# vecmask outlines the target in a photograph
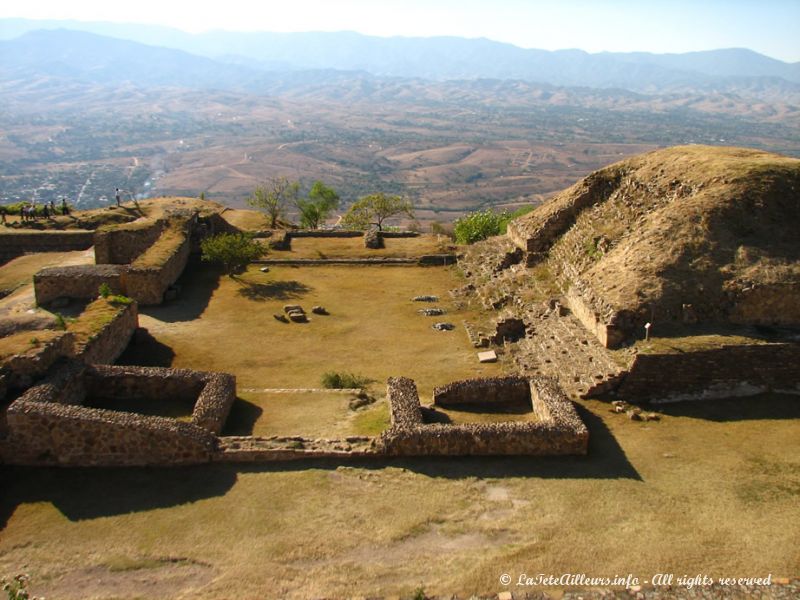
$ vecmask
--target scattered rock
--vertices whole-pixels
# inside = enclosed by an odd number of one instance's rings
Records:
[[[269,267],[266,266],[259,268],[260,272],[264,273],[269,272]]]
[[[641,416],[644,421],[660,421],[660,417],[661,416],[656,413],[651,412],[647,413],[643,413]]]
[[[276,320],[284,323],[288,323],[289,321],[286,317],[286,316],[278,314],[273,314],[273,316]]]
[[[294,322],[299,323],[307,323],[308,319],[305,312],[301,311],[290,311],[288,314],[289,319]]]
[[[526,333],[526,326],[522,319],[515,317],[506,317],[497,321],[495,328],[495,333],[491,339],[492,343],[500,345],[505,341],[511,342],[515,342],[525,337]]]
[[[322,315],[327,315],[329,314],[327,310],[324,307],[320,306],[313,306],[311,310],[313,314]]]
[[[416,302],[438,302],[439,300],[440,299],[436,296],[432,295],[421,295],[413,298],[412,300]]]
[[[439,316],[444,315],[446,311],[441,308],[435,307],[433,308],[420,309],[418,312],[423,315],[428,316]]]
[[[433,325],[433,329],[440,331],[450,331],[455,329],[455,325],[451,323],[442,322],[438,322]]]
[[[349,405],[350,410],[356,410],[363,407],[373,403],[377,400],[365,392],[360,392],[357,396],[350,400]]]
[[[494,349],[489,351],[481,352],[478,353],[478,358],[480,363],[492,363],[497,362],[498,357]]]
[[[296,312],[305,313],[304,309],[299,305],[284,305],[283,309],[285,313]]]
[[[637,408],[633,408],[626,411],[627,416],[630,420],[637,421],[642,420],[641,413],[641,409]]]

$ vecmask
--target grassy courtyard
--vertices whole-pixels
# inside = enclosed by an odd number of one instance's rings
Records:
[[[455,308],[448,291],[460,283],[451,268],[345,266],[271,267],[265,274],[253,266],[244,274],[231,279],[201,265],[190,268],[180,282],[183,288],[179,299],[163,306],[142,309],[139,321],[153,337],[150,343],[131,348],[125,362],[224,371],[236,375],[239,394],[230,433],[264,435],[301,434],[301,429],[323,435],[364,433],[340,394],[278,394],[253,391],[280,388],[320,388],[322,376],[327,372],[354,373],[371,381],[367,388],[371,394],[381,399],[389,376],[407,376],[416,380],[423,404],[431,401],[433,387],[463,378],[501,374],[502,364],[478,364],[476,350],[470,345],[461,321],[476,316],[468,310]],[[301,304],[309,316],[309,323],[285,323],[275,319],[287,304]],[[432,306],[444,308],[448,313],[439,317],[422,316],[418,311]],[[455,324],[454,331],[436,331],[431,326],[440,320]],[[439,303],[413,302],[413,296],[438,295]],[[329,315],[311,314],[312,306],[324,306]],[[375,414],[366,430],[376,430],[375,422],[387,420]]]

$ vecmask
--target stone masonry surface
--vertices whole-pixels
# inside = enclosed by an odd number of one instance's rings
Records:
[[[468,424],[424,424],[415,383],[407,378],[393,378],[389,380],[387,395],[390,406],[391,427],[381,435],[381,443],[385,452],[391,455],[538,455],[586,454],[588,445],[588,431],[569,400],[554,381],[541,377],[529,379],[530,399],[539,419],[535,422],[511,422]],[[475,394],[473,387],[485,386],[491,396],[498,383],[497,378],[489,378],[470,385],[463,384],[450,389],[470,390],[464,394],[471,399]],[[513,388],[516,383],[515,379],[508,385]]]
[[[34,290],[37,304],[43,305],[62,297],[77,299],[92,299],[97,297],[99,288],[103,284],[107,284],[113,294],[120,294],[123,290],[122,277],[128,266],[110,265],[81,265],[58,267],[50,267],[41,270],[34,275]]]
[[[199,464],[209,462],[217,449],[216,433],[222,428],[235,397],[235,378],[226,374],[143,367],[90,366],[72,360],[57,370],[41,383],[31,388],[8,407],[7,415],[8,434],[3,457],[5,463],[32,465],[106,466]],[[197,398],[191,423],[165,418],[82,406],[86,399],[134,399],[143,397],[155,398],[167,402],[181,398]]]

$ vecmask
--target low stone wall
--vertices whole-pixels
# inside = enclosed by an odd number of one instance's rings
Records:
[[[520,376],[501,377],[472,379],[453,382],[444,386],[434,388],[433,393],[434,404],[445,407],[454,405],[473,404],[518,404],[530,402],[530,383],[527,377]]]
[[[420,234],[418,232],[406,231],[384,231],[386,230],[380,232],[381,236],[386,239],[393,238],[412,238],[419,237]]]
[[[800,344],[770,344],[728,346],[709,350],[669,354],[640,354],[636,356],[627,374],[617,391],[619,397],[630,402],[670,402],[686,400],[697,400],[752,395],[771,391],[800,393]]]
[[[172,419],[48,402],[28,402],[23,396],[8,407],[7,416],[9,433],[4,460],[7,464],[30,465],[87,466],[135,466],[197,464],[209,462],[216,448],[216,437],[211,433],[195,425]]]
[[[179,278],[186,266],[190,254],[191,246],[189,235],[184,231],[159,247],[153,246],[130,266],[123,276],[123,286],[127,295],[135,299],[142,305],[154,305],[163,303],[164,292]],[[149,260],[150,254],[155,252],[164,253],[164,258],[151,264]]]
[[[129,264],[146,251],[160,236],[166,225],[166,220],[138,220],[133,222],[100,229],[94,233],[95,257],[96,264],[116,264],[125,265]]]
[[[76,343],[72,355],[88,364],[113,364],[126,349],[135,331],[138,327],[138,305],[134,302],[127,305],[120,305],[117,313],[110,322],[98,324],[98,330],[87,339]],[[101,299],[97,302],[106,301]]]
[[[381,435],[380,444],[386,454],[397,456],[462,455],[549,455],[586,454],[588,446],[588,431],[569,400],[554,381],[542,377],[530,378],[530,397],[539,421],[463,424],[424,424],[417,391],[413,381],[403,378],[393,378],[389,380],[387,395],[390,405],[391,427]],[[473,386],[464,384],[457,387],[464,389]]]
[[[44,305],[58,298],[87,299],[97,298],[101,284],[107,284],[115,295],[123,292],[122,281],[122,275],[127,270],[127,266],[117,265],[75,265],[77,266],[53,267],[42,269],[34,275],[34,289],[37,304]]]
[[[234,376],[226,373],[204,372],[185,369],[175,369],[151,367],[105,366],[93,365],[86,372],[85,378],[87,393],[90,397],[101,399],[111,399],[162,398],[166,401],[177,400],[196,400],[192,416],[192,423],[216,435],[222,430],[236,396],[236,380]]]
[[[346,238],[361,237],[364,235],[364,231],[346,230],[294,230],[286,233],[291,237],[298,238]]]
[[[7,230],[0,232],[0,264],[27,253],[52,252],[63,252],[89,249],[93,244],[94,232],[81,230],[65,231],[55,231]]]
[[[416,384],[413,380],[403,377],[393,377],[388,380],[387,395],[390,414],[390,421],[393,428],[410,429],[423,425],[423,421]]]
[[[172,465],[208,463],[217,453],[217,434],[221,430],[235,399],[235,378],[227,374],[156,368],[85,365],[72,361],[52,374],[42,383],[31,388],[9,407],[7,413],[8,436],[3,459],[8,464],[35,465],[93,466]],[[191,424],[172,419],[82,406],[86,400],[121,399],[131,400],[145,397],[160,399],[165,401],[196,398]]]
[[[9,357],[3,361],[3,367],[5,383],[8,388],[21,389],[28,387],[35,381],[43,377],[51,366],[59,359],[70,354],[74,340],[73,335],[67,331],[49,335],[49,337],[39,336],[41,340],[36,346],[31,345],[27,350]],[[28,340],[38,337],[32,332],[23,332],[12,336],[27,344]]]

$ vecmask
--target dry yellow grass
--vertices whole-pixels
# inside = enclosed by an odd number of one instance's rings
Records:
[[[0,573],[12,573],[23,568],[33,576],[33,592],[63,599],[157,597],[209,599],[410,596],[419,585],[429,594],[495,593],[508,589],[498,583],[500,574],[581,572],[599,577],[630,573],[645,579],[655,573],[706,574],[713,576],[796,576],[800,568],[796,523],[800,522],[800,408],[795,398],[767,397],[669,406],[658,423],[637,423],[610,413],[607,404],[595,401],[581,402],[592,436],[588,458],[409,459],[342,466],[326,462],[164,469],[4,470],[0,514],[5,523],[0,538]]]
[[[354,395],[340,392],[261,392],[239,391],[237,405],[222,434],[266,436],[293,436],[339,438],[355,435],[370,435],[380,433],[379,425],[388,425],[388,409],[385,401],[381,401],[372,406],[354,410],[348,407]]]
[[[44,268],[54,266],[61,266],[67,264],[89,264],[93,262],[93,251],[76,251],[72,252],[38,253],[18,257],[0,266],[0,290],[10,291],[25,284],[32,284],[32,280],[35,273]]]
[[[447,252],[447,244],[436,235],[421,235],[415,238],[388,238],[384,240],[385,247],[381,249],[365,249],[363,237],[343,238],[292,238],[291,251],[274,251],[267,258],[304,258],[316,259],[349,258],[396,258],[417,257],[428,254],[435,254]]]
[[[474,313],[454,309],[448,291],[458,284],[449,268],[346,266],[322,266],[318,267],[274,267],[266,274],[253,267],[240,278],[216,277],[205,269],[194,270],[182,279],[182,297],[166,306],[143,309],[139,322],[174,354],[173,366],[226,371],[235,374],[240,388],[317,388],[325,371],[353,372],[383,383],[391,376],[410,376],[417,381],[423,401],[429,401],[433,386],[468,377],[499,374],[500,364],[480,365],[460,322]],[[416,295],[436,294],[448,313],[442,317],[424,317],[416,311],[431,305],[410,300]],[[274,318],[288,304],[301,304],[309,315],[310,323],[281,323]],[[438,332],[431,327],[436,321],[450,321],[458,327],[452,332]],[[331,315],[321,316],[310,314],[313,305],[323,305]]]
[[[64,332],[51,330],[44,330],[40,331],[24,331],[0,338],[0,363],[14,355],[23,355],[34,354],[38,352],[43,344],[50,342],[61,336]]]

